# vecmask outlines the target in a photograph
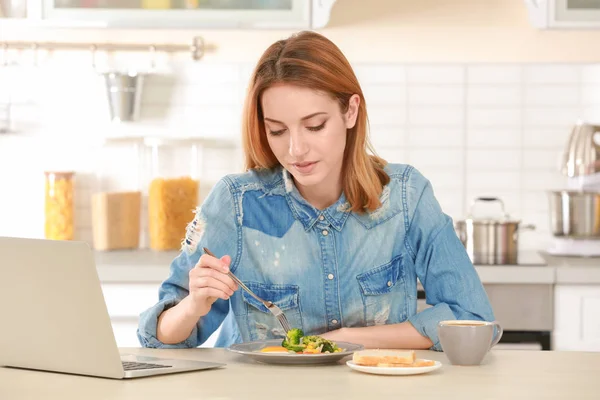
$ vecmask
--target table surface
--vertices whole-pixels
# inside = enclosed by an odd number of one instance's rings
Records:
[[[428,351],[417,351],[417,357],[442,361],[443,367],[427,374],[410,376],[379,376],[354,371],[345,364],[349,357],[335,364],[318,366],[284,366],[260,364],[242,355],[235,354],[223,349],[204,348],[188,349],[151,349],[134,348],[120,350],[125,353],[220,362],[228,364],[224,368],[126,380],[116,380],[0,367],[0,399],[65,399],[125,399],[129,400],[202,399],[220,400],[231,399],[273,399],[279,397],[288,399],[356,399],[367,400],[389,396],[397,398],[442,399],[468,398],[491,399],[598,399],[600,391],[600,353],[514,350],[492,350],[480,366],[451,366],[443,353]]]

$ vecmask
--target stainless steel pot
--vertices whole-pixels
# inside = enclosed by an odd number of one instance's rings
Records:
[[[579,239],[600,239],[600,193],[596,192],[562,190],[562,191],[549,191],[550,219],[552,234],[556,237]]]
[[[464,220],[460,220],[455,223],[455,230],[459,238],[463,244],[473,264],[480,265],[497,265],[518,264],[518,236],[520,231],[536,229],[534,225],[527,225],[520,227],[520,221],[510,219],[505,210],[503,201],[498,198],[492,197],[481,197],[474,200],[468,217]],[[485,202],[497,202],[501,205],[502,215],[498,218],[487,218],[477,219],[473,217],[473,208],[478,201]]]

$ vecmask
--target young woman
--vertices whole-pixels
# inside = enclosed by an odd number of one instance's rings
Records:
[[[244,112],[243,134],[247,173],[226,176],[215,186],[189,225],[181,253],[171,264],[170,274],[159,290],[159,302],[141,315],[138,336],[144,347],[198,347],[222,324],[216,346],[228,346],[235,342],[284,337],[283,329],[265,307],[240,289],[226,274],[230,270],[261,298],[272,301],[284,311],[292,327],[333,340],[363,344],[367,347],[427,349],[441,350],[436,327],[440,320],[469,319],[492,321],[494,317],[487,295],[465,250],[454,231],[452,220],[441,210],[429,181],[411,165],[389,164],[373,155],[367,136],[367,112],[363,93],[349,62],[333,43],[317,33],[303,32],[272,44],[260,59],[251,79]],[[417,277],[422,284],[431,307],[417,313]],[[204,246],[219,258],[204,255]]]

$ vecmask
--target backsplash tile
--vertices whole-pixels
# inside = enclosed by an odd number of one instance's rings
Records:
[[[565,187],[566,181],[559,171],[559,160],[573,124],[579,118],[600,119],[600,64],[482,64],[416,65],[364,63],[354,65],[364,91],[369,111],[370,135],[377,153],[391,162],[411,163],[429,179],[444,211],[457,220],[466,216],[474,199],[481,196],[502,198],[509,214],[536,225],[537,230],[521,234],[519,245],[525,249],[543,249],[551,240],[546,191]],[[17,134],[0,136],[0,182],[14,194],[2,197],[0,211],[0,235],[43,237],[43,171],[49,169],[73,169],[77,171],[76,225],[78,238],[91,241],[90,195],[106,187],[117,190],[148,183],[142,179],[137,183],[136,164],[131,155],[121,151],[111,153],[110,177],[112,184],[101,186],[96,176],[98,169],[94,156],[100,138],[107,136],[191,136],[239,140],[243,100],[253,64],[194,62],[157,57],[155,70],[145,78],[140,122],[132,124],[110,125],[103,81],[86,54],[57,53],[42,60],[39,67],[6,68],[0,71],[0,84],[13,89],[13,118]],[[240,171],[243,165],[241,148],[208,147],[201,152],[197,171],[201,181],[201,200],[205,197],[213,184],[225,174]],[[124,57],[118,60],[98,59],[102,65],[135,65],[142,69],[150,67],[149,60]],[[8,99],[8,91],[0,91],[0,103]],[[483,210],[496,211],[491,203]],[[142,225],[147,227],[147,219],[143,214]]]
[[[368,64],[364,65],[357,65],[354,69],[357,77],[361,85],[370,84],[405,84],[407,81],[407,76],[406,67],[402,65],[387,65]]]
[[[469,127],[481,127],[520,126],[523,111],[521,108],[513,107],[498,107],[492,108],[473,107],[469,109],[467,121]]]
[[[577,106],[580,102],[580,89],[578,85],[527,85],[525,88],[525,92],[524,101],[526,106]]]
[[[540,149],[558,149],[562,151],[567,144],[570,133],[571,126],[563,126],[559,127],[553,126],[548,127],[527,127],[523,129],[523,148]]]
[[[600,65],[586,65],[582,66],[581,71],[581,84],[600,84]]]
[[[381,149],[385,147],[392,148],[404,148],[407,140],[406,138],[407,134],[405,129],[401,127],[380,125],[370,125],[370,138],[373,145],[376,149]]]
[[[558,171],[561,166],[560,163],[562,160],[562,150],[537,150],[525,149],[523,152],[523,168],[528,171]]]
[[[598,83],[591,84],[581,87],[581,103],[585,105],[600,105],[600,82]]]
[[[469,85],[467,95],[467,104],[470,106],[509,106],[513,107],[522,105],[522,95],[521,86],[513,84],[503,84],[505,85],[496,84],[492,85],[488,84],[483,84],[479,85]]]
[[[522,81],[523,69],[520,65],[473,65],[471,66],[467,66],[467,78],[470,85],[483,84],[499,84],[503,85],[520,83]]]
[[[438,85],[434,86],[428,85],[414,85],[409,87],[408,94],[409,103],[412,105],[437,106],[441,105],[458,106],[462,106],[464,102],[464,87],[461,85]]]
[[[571,83],[576,84],[580,82],[582,69],[580,65],[533,65],[524,67],[524,79],[527,84],[556,84]]]
[[[492,171],[477,169],[467,169],[467,188],[470,190],[486,190],[490,191],[497,190],[509,190],[517,192],[521,189],[521,171],[500,171],[496,170]],[[498,160],[498,164],[502,162],[502,160]]]
[[[522,160],[521,151],[510,149],[468,149],[466,156],[466,165],[468,170],[481,171],[520,171],[522,167]]]
[[[409,84],[461,84],[465,82],[465,71],[463,67],[453,65],[449,66],[437,65],[433,66],[425,65],[407,66],[407,80]]]
[[[567,128],[571,126],[577,119],[581,118],[582,109],[578,107],[565,107],[561,106],[553,107],[534,107],[524,107],[524,126],[531,126],[562,127]]]
[[[408,129],[408,147],[416,146],[417,147],[424,146],[449,148],[450,147],[462,147],[465,142],[465,133],[463,127],[451,127],[447,126],[441,127],[436,127],[414,126],[411,125]]]
[[[374,106],[405,105],[407,102],[407,91],[406,86],[401,84],[392,83],[387,85],[379,84],[371,84],[361,85],[366,101],[368,109],[370,109]]]
[[[432,106],[428,107],[424,106],[415,106],[413,107],[409,107],[408,115],[409,121],[411,125],[444,126],[451,126],[462,125],[464,122],[464,107],[448,106]]]
[[[462,149],[425,148],[414,148],[409,150],[408,151],[408,163],[415,165],[419,165],[420,168],[428,167],[447,168],[462,168],[464,164],[464,155]]]
[[[522,140],[522,129],[517,125],[502,127],[467,127],[467,146],[470,148],[488,149],[497,148],[505,148],[514,149],[520,147]]]
[[[407,121],[407,117],[406,108],[401,106],[392,106],[386,105],[384,106],[380,106],[368,109],[369,122],[372,126],[377,125],[381,125],[394,126],[403,125]],[[366,99],[368,105],[368,99]]]

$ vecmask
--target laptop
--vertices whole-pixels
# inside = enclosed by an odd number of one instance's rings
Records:
[[[0,237],[0,302],[2,306],[0,336],[0,366],[100,377],[119,379],[143,377],[217,368],[226,365],[220,363],[141,356],[133,354],[121,354],[115,339],[96,268],[93,251],[86,242]]]

